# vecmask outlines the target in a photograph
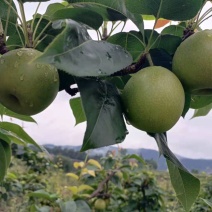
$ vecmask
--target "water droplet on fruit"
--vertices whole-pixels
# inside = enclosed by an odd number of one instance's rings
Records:
[[[24,75],[21,75],[20,78],[21,81],[25,80],[24,79]]]
[[[23,52],[22,51],[18,51],[17,54],[20,58],[23,54]]]
[[[15,68],[18,68],[19,64],[17,60],[14,65]]]
[[[5,60],[3,59],[1,59],[0,62],[2,64],[4,64]]]
[[[54,78],[54,82],[57,82],[58,80],[56,76]]]
[[[33,56],[33,52],[31,51],[30,51],[26,54],[29,56]]]

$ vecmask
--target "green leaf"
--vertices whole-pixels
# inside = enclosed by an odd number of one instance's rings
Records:
[[[176,193],[178,199],[182,205],[185,210],[185,211],[189,211],[192,205],[195,201],[198,195],[199,195],[200,187],[200,181],[195,177],[185,168],[171,151],[168,147],[167,142],[166,134],[164,133],[158,134],[160,133],[154,133],[156,134],[151,133],[150,136],[154,137],[156,141],[159,148],[160,152],[166,159],[168,167],[172,185]]]
[[[181,44],[182,40],[179,36],[164,34],[166,35],[160,34],[157,33],[159,32],[154,31],[153,35],[150,42],[151,46],[151,49],[155,49],[155,48],[159,49],[163,49],[168,53],[171,55],[173,55],[175,52],[178,46]],[[145,30],[145,35],[148,40],[152,32],[152,30]]]
[[[205,116],[211,111],[212,107],[212,103],[208,105],[199,109],[195,109],[194,113],[191,119],[196,117]]]
[[[177,197],[183,206],[186,211],[190,211],[191,206],[192,206],[196,199],[199,194],[200,188],[200,184],[199,180],[188,172],[178,168],[176,165],[169,160],[167,158],[167,163],[172,184],[175,190]]]
[[[76,212],[86,212],[84,211],[88,212],[91,212],[91,210],[87,203],[83,200],[78,200],[76,201],[75,202],[77,207]]]
[[[48,20],[52,20],[52,16],[58,11],[64,9],[65,7],[63,4],[59,3],[52,3],[54,4],[49,4],[49,6],[48,6],[44,15],[44,19],[45,18]]]
[[[18,1],[23,3],[30,2],[46,2],[51,0],[18,0]]]
[[[32,117],[18,114],[8,109],[2,105],[0,103],[0,114],[3,115],[4,115],[18,119],[23,121],[32,122],[36,123],[36,122]]]
[[[37,191],[27,194],[31,197],[45,199],[51,201],[52,200],[51,195],[47,192],[43,190],[37,190]]]
[[[11,144],[1,139],[0,138],[0,142],[3,147],[5,152],[6,159],[7,169],[9,167],[11,160],[12,152],[11,148]]]
[[[68,0],[68,2],[73,4],[73,6],[77,5],[77,3],[80,3],[82,5],[92,5],[96,6],[96,5],[101,7],[105,7],[116,11],[127,17],[129,19],[136,25],[143,35],[144,33],[144,25],[143,21],[142,16],[138,14],[134,14],[128,10],[128,9],[126,6],[125,1],[121,0]]]
[[[172,70],[172,56],[163,49],[159,49],[155,48],[156,49],[151,49],[149,52],[153,61],[154,65],[157,66],[161,66],[167,68],[168,70]],[[146,64],[145,62],[144,67],[149,66],[149,64],[146,60]]]
[[[8,122],[0,122],[0,128],[3,129],[9,133],[11,132],[12,133],[25,142],[29,144],[35,145],[37,147],[42,150],[43,150],[42,147],[37,144],[23,129],[23,128],[16,124]]]
[[[135,154],[131,154],[133,155],[128,155],[123,158],[126,159],[135,159],[140,162],[140,163],[145,164],[145,160],[141,157]]]
[[[0,18],[2,22],[2,23],[5,31],[5,28],[7,20],[8,10],[10,10],[10,15],[8,20],[8,24],[7,35],[10,35],[15,34],[16,28],[15,29],[15,25],[17,22],[17,16],[15,12],[16,11],[17,11],[16,7],[13,0],[11,3],[11,6],[10,6],[3,1],[5,0],[1,0],[0,3]],[[11,8],[12,6],[14,9],[13,11]]]
[[[201,198],[206,204],[212,208],[212,202],[205,199]]]
[[[67,21],[66,29],[59,35],[56,38],[48,47],[41,56],[36,59],[36,61],[53,64],[58,68],[72,75],[77,76],[106,76],[111,74],[124,68],[132,63],[132,57],[126,50],[119,46],[111,44],[107,42],[103,41],[97,41],[91,40],[86,28],[82,25],[72,20]]]
[[[77,4],[73,6],[76,8],[85,8],[95,12],[102,16],[103,20],[106,21],[126,21],[127,19],[124,15],[110,8],[102,7],[97,5],[91,4],[93,5],[87,4],[81,4],[77,5]]]
[[[127,32],[121,32],[114,35],[108,38],[107,41],[111,43],[119,45],[126,49],[132,56],[133,57],[133,61],[137,61],[140,56],[143,52],[145,48],[145,46],[142,40],[142,36],[141,33],[135,31],[134,31]]]
[[[212,103],[212,96],[204,95],[200,96],[196,95],[192,95],[191,97],[191,101],[190,108],[195,109],[199,109],[204,107]]]
[[[51,18],[52,21],[63,19],[72,19],[78,22],[81,22],[97,30],[102,25],[103,21],[103,20],[102,16],[95,12],[87,9],[81,8],[65,8],[67,9],[63,9],[59,10],[52,15]]]
[[[202,5],[203,1],[201,0],[156,0],[158,1],[152,0],[126,0],[126,7],[133,13],[141,14],[146,15],[154,15],[156,18],[158,14],[160,16],[157,18],[162,18],[170,20],[174,20],[179,21],[188,20],[196,16]]]
[[[63,202],[61,201],[59,202],[60,208],[62,212],[70,212],[70,208],[71,210],[71,212],[76,212],[77,208],[77,206],[75,202],[76,201],[71,200],[69,201]]]
[[[101,147],[111,145],[122,142],[125,139],[127,131],[123,117],[121,104],[120,97],[116,88],[112,84],[105,81],[101,81],[97,79],[83,79],[78,78],[77,81],[78,86],[82,100],[83,105],[87,120],[87,128],[85,134],[81,151],[84,151],[89,149]]]
[[[78,98],[74,98],[70,100],[70,105],[73,112],[73,114],[75,118],[76,121],[75,126],[78,124],[86,121],[86,118],[82,104],[81,98],[79,96]]]
[[[7,161],[6,154],[4,148],[4,147],[0,141],[0,182],[2,182],[6,174],[7,170]]]
[[[180,25],[170,25],[168,26],[161,31],[161,34],[167,34],[174,35],[179,37],[183,37],[183,34],[185,27],[184,27]]]

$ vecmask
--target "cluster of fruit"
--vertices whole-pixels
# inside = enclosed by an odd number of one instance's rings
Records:
[[[206,30],[195,33],[182,42],[174,54],[172,66],[172,72],[163,67],[153,66],[145,68],[133,75],[127,83],[123,91],[122,96],[126,118],[133,126],[141,130],[152,133],[161,133],[169,130],[176,124],[183,112],[185,101],[185,92],[189,93],[192,95],[212,95],[212,30]]]

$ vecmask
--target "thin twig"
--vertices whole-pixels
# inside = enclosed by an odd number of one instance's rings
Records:
[[[99,194],[103,191],[104,187],[104,185],[108,183],[113,176],[115,175],[116,171],[112,171],[98,186],[98,188],[92,193],[88,199],[91,199],[102,194]]]

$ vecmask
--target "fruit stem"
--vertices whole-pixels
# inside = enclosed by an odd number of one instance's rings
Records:
[[[24,44],[28,47],[30,47],[29,39],[28,36],[27,25],[26,18],[25,14],[24,7],[23,3],[20,1],[18,1],[19,6],[21,14],[22,20],[22,25],[24,33],[25,41],[26,43]]]
[[[36,18],[36,16],[38,12],[38,10],[41,4],[41,2],[39,2],[37,7],[33,16],[33,19],[31,23],[31,29],[35,28],[34,27],[34,23]]]
[[[155,28],[160,15],[160,12],[162,8],[163,1],[160,1],[159,9],[158,10],[155,20],[154,25],[149,38],[148,41],[148,43],[146,47],[146,52],[148,52],[150,48],[151,42]]]
[[[34,41],[34,46],[37,46],[37,44],[40,38],[48,27],[50,26],[52,22],[49,22],[43,29],[40,34],[35,38],[37,39],[33,39]],[[33,33],[33,35],[34,35],[34,34]]]
[[[147,60],[150,66],[154,66],[154,64],[151,56],[149,52],[146,54],[146,56]]]
[[[106,21],[104,21],[102,28],[102,39],[105,40],[107,39],[108,35],[108,22]]]
[[[4,41],[6,42],[7,31],[8,29],[9,20],[10,16],[11,8],[12,7],[8,6],[7,17],[4,31]],[[12,0],[10,0],[10,3],[9,3],[11,6]]]
[[[116,23],[112,22],[112,27],[109,34],[108,33],[107,38],[111,36],[111,35],[115,30],[122,22],[122,21],[117,22],[119,23],[115,22]],[[121,31],[122,32],[126,24],[125,20],[124,23],[124,24]],[[116,25],[114,24],[117,23]]]

